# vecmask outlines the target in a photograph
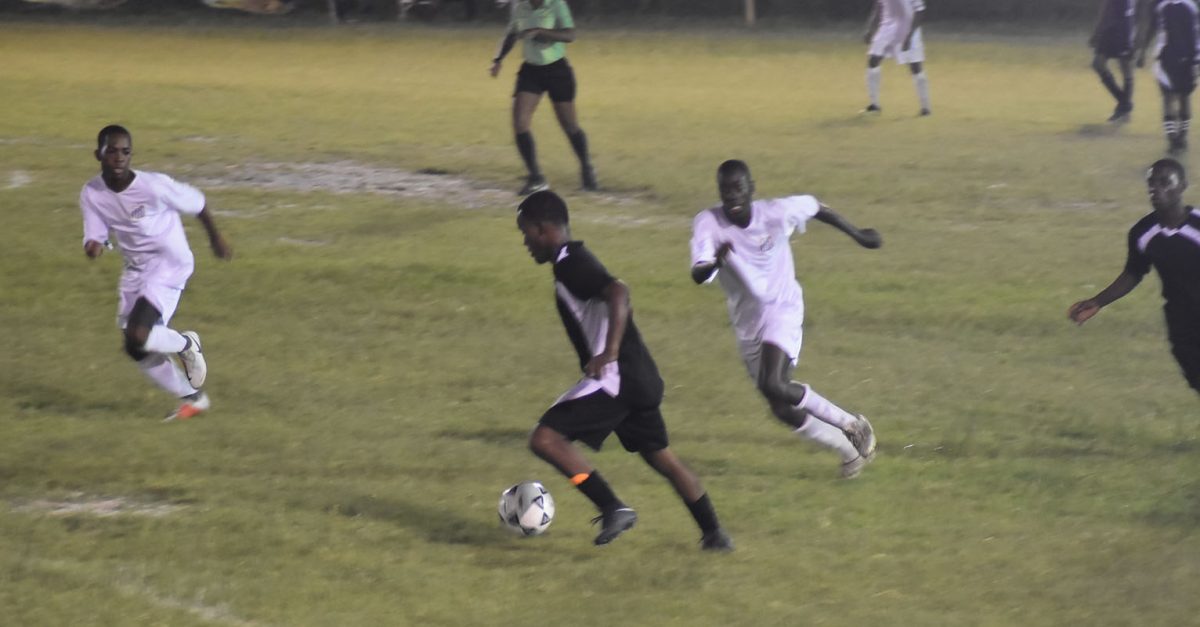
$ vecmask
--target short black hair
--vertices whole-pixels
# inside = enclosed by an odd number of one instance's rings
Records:
[[[1178,160],[1171,158],[1162,158],[1152,164],[1149,169],[1151,171],[1161,170],[1165,169],[1174,171],[1179,176],[1180,180],[1186,182],[1187,178],[1184,166]]]
[[[751,175],[749,167],[744,161],[736,159],[731,159],[722,163],[718,169],[718,176],[725,176],[739,173],[743,173],[747,176]]]
[[[132,141],[132,135],[126,128],[120,125],[112,124],[101,129],[97,136],[97,148],[103,148],[111,136],[116,135],[123,135],[127,137]]]
[[[531,223],[550,223],[558,225],[569,225],[569,219],[567,206],[564,200],[551,190],[542,190],[534,193],[525,198],[518,207],[518,219]]]

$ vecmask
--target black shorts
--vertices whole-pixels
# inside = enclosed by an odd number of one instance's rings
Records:
[[[618,398],[610,396],[602,390],[581,397],[557,403],[544,413],[538,423],[556,431],[571,440],[577,440],[598,451],[609,434],[615,432],[625,449],[631,452],[648,453],[667,448],[668,436],[660,408],[634,408]]]
[[[1155,68],[1157,78],[1161,88],[1167,92],[1182,95],[1189,95],[1194,91],[1196,84],[1196,65],[1193,60],[1185,58],[1161,58]]]
[[[1184,376],[1190,386],[1200,393],[1200,317],[1194,317],[1190,320],[1173,319],[1170,315],[1167,320],[1168,334],[1172,353],[1181,369]]]
[[[514,96],[519,92],[526,92],[540,95],[545,92],[549,92],[550,99],[554,102],[570,102],[575,99],[576,91],[576,83],[573,71],[565,57],[552,63],[542,66],[523,63],[518,73],[514,92]]]
[[[1095,44],[1095,53],[1105,58],[1122,58],[1131,57],[1133,50],[1133,28],[1122,25],[1108,28],[1098,34]]]

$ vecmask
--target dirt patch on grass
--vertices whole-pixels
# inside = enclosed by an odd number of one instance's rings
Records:
[[[74,493],[61,498],[38,499],[14,503],[12,509],[17,512],[63,517],[83,515],[99,517],[129,516],[164,517],[182,510],[186,505],[122,496],[107,497]]]

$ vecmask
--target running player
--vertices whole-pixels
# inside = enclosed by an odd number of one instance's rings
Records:
[[[1102,0],[1100,15],[1089,42],[1094,51],[1092,66],[1104,86],[1116,100],[1116,107],[1108,121],[1114,123],[1127,122],[1132,108],[1133,82],[1132,59],[1136,30],[1136,0]],[[1108,68],[1108,62],[1115,58],[1122,75],[1122,86],[1118,87],[1112,73]]]
[[[493,78],[498,75],[503,59],[519,39],[523,40],[524,61],[518,73],[513,99],[513,125],[517,147],[528,171],[526,183],[518,193],[524,195],[550,188],[537,163],[534,139],[531,133],[532,116],[544,92],[548,92],[557,118],[580,162],[582,188],[591,191],[598,189],[595,171],[590,162],[586,135],[579,126],[575,107],[576,83],[573,71],[565,56],[565,44],[575,41],[574,23],[566,0],[513,0],[507,32],[491,65],[490,73]]]
[[[812,196],[805,195],[769,200],[752,200],[755,187],[748,167],[743,161],[729,160],[720,165],[716,176],[722,204],[700,212],[694,219],[691,243],[691,276],[698,285],[718,279],[726,294],[728,309],[744,364],[776,417],[800,435],[838,452],[842,459],[841,475],[846,478],[856,477],[875,454],[876,439],[867,418],[850,414],[819,395],[809,385],[790,380],[801,350],[804,312],[803,292],[796,278],[789,239],[793,232],[804,232],[807,220],[815,219],[839,229],[865,248],[879,248],[883,241],[875,229],[858,229]]]
[[[594,541],[597,546],[609,543],[637,522],[637,514],[617,497],[601,475],[571,442],[578,439],[596,451],[613,431],[627,451],[639,453],[649,465],[669,480],[688,508],[702,532],[701,549],[722,551],[733,550],[732,540],[719,525],[713,506],[697,477],[668,449],[668,436],[660,409],[664,384],[633,320],[628,287],[610,274],[581,241],[571,240],[567,208],[562,199],[549,190],[531,194],[520,205],[516,223],[524,236],[524,244],[537,264],[552,263],[557,307],[568,336],[577,353],[584,377],[547,410],[530,436],[530,450],[564,474],[599,509],[602,528]]]
[[[1155,33],[1154,72],[1162,94],[1163,128],[1171,153],[1187,150],[1187,136],[1190,126],[1191,112],[1190,97],[1195,88],[1197,67],[1200,62],[1200,13],[1194,0],[1147,0],[1150,6],[1149,19],[1143,21],[1136,64],[1139,68],[1144,65],[1146,52],[1151,40],[1151,35]]]
[[[1200,211],[1183,203],[1182,196],[1187,187],[1186,173],[1182,165],[1174,159],[1163,159],[1154,163],[1147,172],[1147,184],[1153,212],[1143,217],[1130,229],[1127,239],[1127,259],[1123,270],[1112,283],[1092,298],[1072,304],[1068,312],[1071,320],[1081,325],[1109,304],[1123,297],[1135,288],[1153,266],[1161,279],[1166,325],[1172,352],[1190,386],[1200,393]]]
[[[113,237],[124,256],[124,268],[119,284],[117,322],[123,330],[125,350],[146,376],[158,386],[181,399],[181,405],[167,420],[191,418],[209,409],[211,402],[202,388],[208,370],[198,334],[193,331],[178,332],[167,326],[174,314],[187,281],[193,271],[194,261],[179,214],[195,215],[206,230],[213,253],[221,259],[231,259],[232,250],[217,229],[201,191],[159,173],[131,169],[132,135],[122,126],[110,125],[99,131],[95,154],[102,172],[84,185],[79,198],[83,219],[83,247],[90,260],[101,256]],[[177,355],[182,369],[170,358]]]
[[[868,19],[864,41],[869,44],[866,78],[869,100],[865,113],[880,113],[881,60],[886,57],[894,57],[899,64],[908,64],[920,102],[920,116],[927,116],[931,114],[928,80],[923,70],[924,55],[921,28],[924,16],[925,5],[923,0],[876,0]]]

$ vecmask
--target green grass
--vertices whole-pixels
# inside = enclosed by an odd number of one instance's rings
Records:
[[[185,424],[158,424],[173,402],[150,387],[122,353],[113,318],[119,261],[112,255],[89,264],[79,248],[78,188],[97,169],[89,151],[98,128],[116,120],[134,130],[137,167],[178,173],[237,171],[239,164],[353,161],[367,169],[440,169],[497,187],[519,185],[507,111],[514,62],[497,81],[485,76],[497,33],[482,29],[230,29],[9,24],[0,43],[0,211],[8,240],[0,265],[0,624],[22,625],[614,625],[1181,625],[1197,621],[1200,505],[1196,401],[1167,353],[1155,278],[1079,330],[1066,323],[1066,306],[1097,291],[1121,269],[1125,231],[1147,209],[1141,171],[1162,151],[1151,75],[1140,72],[1134,123],[1116,131],[1099,125],[1111,105],[1089,70],[1082,39],[928,36],[935,117],[920,120],[906,69],[884,66],[884,116],[861,119],[863,50],[850,32],[584,32],[570,53],[580,79],[579,108],[603,181],[621,201],[575,194],[575,162],[548,109],[534,120],[543,165],[571,202],[576,233],[632,288],[638,322],[666,377],[672,446],[702,476],[739,548],[733,555],[701,555],[692,522],[667,485],[615,443],[592,458],[643,518],[637,529],[602,551],[591,546],[590,504],[525,449],[524,437],[542,410],[575,379],[576,364],[553,309],[549,271],[528,261],[508,203],[472,208],[431,198],[234,188],[208,190],[237,258],[226,265],[207,255],[198,225],[188,224],[199,263],[174,325],[201,331],[211,366],[212,414]],[[837,482],[835,457],[807,446],[771,420],[737,359],[718,288],[695,288],[687,277],[689,218],[715,200],[714,168],[729,156],[750,162],[762,197],[807,191],[885,237],[884,249],[871,253],[819,224],[793,243],[810,313],[800,376],[835,401],[872,417],[881,438],[881,457],[856,483]],[[548,536],[522,541],[498,529],[493,508],[503,487],[529,477],[544,480],[558,499],[559,515]],[[41,515],[23,506],[77,494],[180,506],[164,517]]]

